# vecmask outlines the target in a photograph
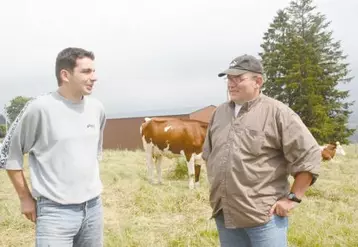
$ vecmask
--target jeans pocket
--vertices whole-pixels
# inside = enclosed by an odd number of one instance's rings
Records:
[[[37,200],[36,205],[36,207],[37,217],[45,216],[43,215],[47,214],[57,212],[59,207],[59,204],[48,199],[44,197],[39,197]]]
[[[277,228],[287,228],[288,226],[288,217],[286,216],[282,216],[275,214],[273,214],[272,219],[272,220],[275,224]]]
[[[42,197],[38,197],[36,200],[36,216],[39,217],[43,214],[42,213],[41,210],[43,201]]]

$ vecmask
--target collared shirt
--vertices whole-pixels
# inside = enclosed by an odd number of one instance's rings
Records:
[[[290,189],[288,178],[290,174],[294,176],[299,172],[306,171],[312,173],[314,178],[311,184],[317,179],[321,158],[321,154],[319,146],[315,139],[296,113],[283,103],[262,94],[254,100],[243,104],[237,117],[235,117],[235,103],[227,102],[217,107],[212,116],[203,148],[203,158],[207,164],[207,171],[210,184],[210,203],[213,210],[213,218],[219,210],[223,210],[225,221],[225,226],[230,228],[259,226],[269,221],[269,210],[276,201],[287,195]]]
[[[239,112],[240,112],[240,110],[242,106],[243,105],[239,104],[235,103],[235,117],[237,117]]]

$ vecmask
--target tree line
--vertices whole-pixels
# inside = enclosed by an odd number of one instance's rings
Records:
[[[7,122],[7,125],[6,123],[2,124],[0,124],[0,138],[2,138],[5,136],[6,132],[10,125],[16,118],[25,105],[32,97],[20,96],[16,96],[4,107],[5,117],[4,115],[3,120]]]

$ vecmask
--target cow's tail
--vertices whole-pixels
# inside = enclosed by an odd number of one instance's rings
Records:
[[[146,117],[144,118],[145,122],[141,124],[140,129],[140,134],[142,135],[143,128],[146,126],[151,119],[152,118]]]
[[[144,118],[145,122],[142,123],[140,127],[140,133],[142,140],[143,148],[146,153],[147,151],[147,143],[145,139],[144,132],[143,134],[143,129],[145,129],[150,122],[151,120],[151,118],[146,117]]]

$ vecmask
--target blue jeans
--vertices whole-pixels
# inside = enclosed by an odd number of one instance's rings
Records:
[[[43,197],[37,198],[36,240],[36,247],[99,247],[103,247],[103,210],[101,197],[99,196],[81,204],[62,205]]]
[[[229,229],[225,228],[224,223],[224,217],[221,211],[215,218],[216,223],[218,230],[221,247],[232,247],[236,246],[241,247],[287,247],[287,241],[288,217],[282,217],[277,215],[273,215],[270,221],[266,224],[255,227],[243,228]]]

